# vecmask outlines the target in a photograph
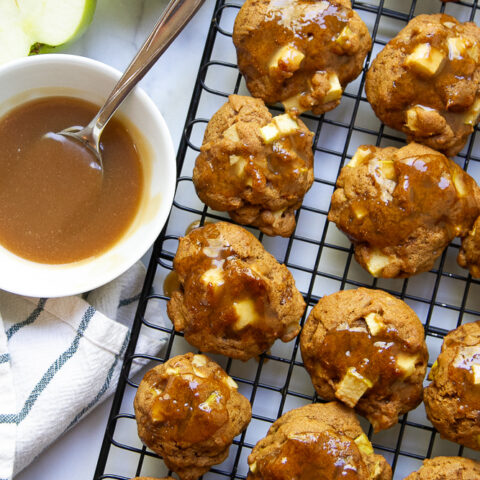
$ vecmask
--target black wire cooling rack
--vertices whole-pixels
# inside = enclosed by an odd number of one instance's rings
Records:
[[[388,280],[374,279],[359,267],[353,258],[353,250],[349,242],[326,218],[337,175],[360,144],[401,146],[405,142],[402,135],[384,126],[376,119],[364,95],[364,75],[372,58],[412,17],[422,13],[446,12],[462,21],[475,20],[480,11],[478,0],[444,4],[437,0],[366,0],[351,2],[369,28],[374,44],[362,75],[345,90],[340,107],[320,117],[303,115],[304,121],[314,133],[315,181],[297,215],[297,229],[289,239],[267,237],[251,228],[267,249],[289,268],[308,305],[307,314],[321,296],[342,289],[364,286],[383,289],[405,300],[416,312],[424,324],[430,355],[430,367],[438,354],[444,334],[461,324],[480,317],[480,282],[456,265],[459,242],[450,245],[432,271],[407,280]],[[165,313],[168,298],[162,295],[161,284],[171,270],[178,239],[192,222],[226,220],[226,215],[208,210],[197,197],[190,177],[207,122],[231,93],[248,93],[235,63],[236,59],[231,36],[234,19],[241,5],[217,0],[177,157],[179,176],[174,204],[168,223],[155,243],[117,390],[113,402],[94,478],[123,480],[142,475],[160,477],[169,474],[162,460],[141,444],[137,435],[132,403],[141,376],[131,377],[130,368],[134,359],[153,360],[154,364],[164,362],[171,356],[191,350],[181,334],[175,332]],[[287,344],[277,342],[269,353],[245,363],[218,356],[213,356],[238,383],[239,389],[252,403],[252,421],[247,430],[234,441],[228,459],[205,475],[206,479],[244,479],[248,472],[246,458],[257,441],[264,436],[273,421],[290,409],[319,400],[302,365],[297,339]],[[393,467],[395,480],[400,480],[419,467],[423,458],[440,455],[464,455],[478,459],[480,454],[441,439],[426,418],[421,406],[401,418],[397,426],[375,435],[363,419],[362,424],[372,440],[376,451],[384,455]],[[455,160],[480,182],[480,145],[475,131],[464,150]],[[165,338],[165,346],[158,357],[147,356],[137,349],[137,340],[142,333]],[[164,318],[150,317],[149,307],[162,307]]]

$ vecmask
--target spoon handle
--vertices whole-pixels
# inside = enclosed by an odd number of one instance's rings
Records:
[[[97,141],[104,127],[128,94],[150,69],[196,12],[205,0],[171,0],[168,4],[154,28],[113,89],[105,103],[96,116],[89,125],[93,130],[93,134]]]

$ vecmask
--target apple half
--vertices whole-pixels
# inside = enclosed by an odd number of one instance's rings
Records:
[[[0,65],[10,60],[29,55],[32,49],[37,52],[44,46],[58,46],[71,41],[81,35],[89,25],[95,12],[96,0],[0,0]]]

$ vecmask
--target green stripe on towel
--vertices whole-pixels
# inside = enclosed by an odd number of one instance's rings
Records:
[[[32,323],[37,319],[44,309],[47,299],[45,298],[41,298],[38,303],[36,307],[26,320],[15,324],[7,330],[6,335],[8,340],[19,330],[24,327]]]
[[[119,353],[115,357],[114,361],[107,374],[106,379],[104,383],[94,399],[83,409],[79,412],[66,429],[65,432],[75,425],[89,410],[95,406],[95,405],[106,392],[110,384],[112,376],[118,361],[123,355],[129,342],[130,337],[130,333],[128,333],[125,338],[124,342]]]
[[[48,369],[32,391],[19,414],[0,414],[0,423],[16,423],[18,424],[24,420],[33,407],[37,399],[63,365],[75,354],[78,349],[80,341],[91,319],[96,311],[92,306],[89,306],[83,316],[75,337],[68,349],[62,353]]]

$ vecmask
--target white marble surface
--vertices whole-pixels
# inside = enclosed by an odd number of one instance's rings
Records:
[[[178,147],[206,37],[214,5],[214,0],[206,0],[204,5],[186,28],[142,81],[141,85],[156,103],[170,128],[175,147]],[[126,67],[153,27],[168,0],[98,0],[96,13],[92,24],[84,36],[79,40],[67,48],[63,48],[62,52],[86,56],[101,61],[121,70]],[[78,425],[49,448],[26,469],[17,476],[16,480],[84,480],[93,478],[95,468],[110,408],[111,401],[107,400]]]

